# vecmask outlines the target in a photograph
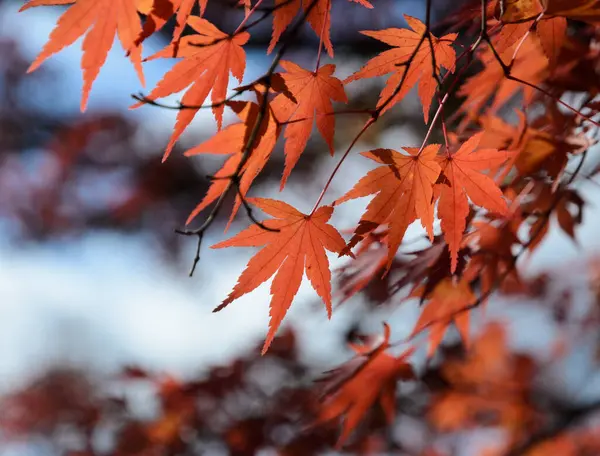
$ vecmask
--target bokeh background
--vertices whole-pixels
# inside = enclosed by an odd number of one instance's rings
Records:
[[[242,353],[257,353],[267,329],[269,296],[267,284],[215,315],[211,311],[227,294],[252,253],[248,249],[212,251],[208,246],[223,239],[224,219],[213,226],[204,242],[201,261],[193,278],[188,277],[196,239],[179,237],[175,233],[210,185],[206,177],[220,164],[209,157],[187,159],[181,152],[214,134],[215,124],[209,111],[200,112],[167,163],[159,163],[177,112],[149,106],[130,111],[131,95],[144,91],[117,43],[93,87],[87,113],[78,112],[81,90],[80,41],[49,60],[35,74],[24,73],[42,47],[63,8],[36,8],[17,14],[22,1],[0,1],[0,395],[8,395],[49,370],[59,368],[82,370],[96,376],[107,376],[131,365],[181,378],[200,377],[213,366],[224,365]],[[345,345],[351,333],[379,331],[384,320],[392,325],[394,338],[402,338],[411,330],[419,311],[415,302],[396,308],[374,307],[366,296],[357,296],[338,308],[330,322],[311,288],[303,285],[284,327],[294,327],[299,356],[314,374],[334,366],[352,356]],[[383,48],[355,31],[405,25],[403,13],[423,18],[425,1],[375,0],[372,12],[345,1],[334,1],[332,37],[336,51],[337,77],[344,78]],[[599,186],[589,180],[580,185],[587,203],[583,223],[578,230],[579,246],[555,228],[523,268],[531,277],[545,270],[553,271],[554,293],[578,287],[582,259],[595,253],[600,246]],[[374,147],[398,147],[419,144],[425,130],[415,94],[383,119],[364,137],[335,180],[326,202],[345,192],[370,167],[356,153]],[[309,210],[343,151],[364,120],[362,116],[340,116],[336,124],[337,157],[331,158],[320,138],[313,139],[280,197],[302,210]],[[516,344],[538,350],[548,349],[554,333],[544,314],[531,307],[514,309],[508,301],[489,306],[488,314],[508,316]],[[264,55],[270,32],[269,22],[256,30],[246,48],[248,57],[244,83],[254,79],[264,72],[272,58]],[[275,196],[283,165],[283,151],[279,145],[273,161],[251,192],[254,196]],[[346,87],[354,108],[373,106],[383,80],[369,80]],[[286,58],[305,66],[314,64],[318,40],[308,28]],[[233,30],[242,18],[226,5],[212,0],[206,17],[224,30]],[[337,208],[332,223],[341,228],[352,228],[367,202],[360,200]],[[54,455],[57,448],[0,443],[0,455]],[[173,62],[161,60],[144,64],[149,90],[161,78]],[[164,35],[151,38],[144,49],[148,56],[168,43],[168,27]],[[407,235],[408,251],[424,245],[420,228],[413,226]],[[436,21],[445,18],[461,2],[434,2],[441,5],[435,12]],[[572,356],[572,366],[584,366],[593,355],[593,347]],[[249,223],[242,213],[229,231],[233,234]],[[587,375],[576,367],[571,375]],[[345,261],[331,258],[338,267]],[[175,104],[177,96],[163,101]]]

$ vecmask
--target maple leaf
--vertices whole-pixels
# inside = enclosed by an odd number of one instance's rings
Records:
[[[491,178],[480,171],[490,169],[496,169],[508,160],[512,154],[505,152],[501,152],[495,149],[484,149],[476,150],[484,133],[478,133],[463,143],[457,152],[437,157],[447,183],[437,184],[440,195],[438,211],[441,219],[441,227],[450,250],[451,256],[451,273],[457,269],[458,254],[466,224],[466,220],[469,210],[469,204],[468,197],[475,204],[493,212],[503,215],[507,214],[508,207],[503,197],[502,192]]]
[[[499,53],[503,53],[524,38],[526,34],[530,32],[531,28],[535,25],[535,31],[542,49],[549,62],[549,67],[555,67],[562,47],[566,40],[567,24],[567,20],[563,17],[557,17],[544,16],[535,24],[533,19],[528,21],[523,22],[503,24],[501,30],[494,38],[494,46]]]
[[[361,31],[361,33],[381,41],[394,47],[369,60],[366,65],[345,80],[345,84],[365,78],[377,77],[392,73],[380,95],[377,108],[387,103],[381,114],[400,102],[415,84],[419,83],[418,90],[419,97],[422,103],[425,122],[427,122],[432,99],[437,89],[437,82],[434,73],[433,61],[435,58],[435,74],[439,76],[442,66],[453,73],[455,67],[456,55],[451,45],[458,35],[454,33],[438,38],[430,33],[434,59],[432,59],[431,48],[427,39],[422,39],[426,31],[425,24],[412,16],[403,15],[413,31],[408,29],[390,28],[378,31]],[[401,90],[388,102],[402,80],[403,84]]]
[[[567,165],[570,154],[580,154],[596,142],[580,132],[578,123],[573,115],[561,113],[556,107],[548,107],[543,115],[530,122],[522,135],[522,141],[515,160],[515,165],[520,175],[532,175],[543,170],[546,174],[555,180],[559,178]]]
[[[543,20],[538,23],[536,27],[536,31],[540,41],[543,50],[550,62],[551,67],[555,66],[562,46],[566,40],[567,20],[562,17],[552,17]]]
[[[496,11],[496,16],[505,23],[515,23],[534,19],[541,14],[542,14],[545,8],[541,0],[497,0]]]
[[[200,204],[193,210],[185,223],[188,224],[203,210],[220,197],[230,184],[230,177],[234,175],[241,161],[251,131],[254,127],[260,108],[256,103],[244,102],[229,102],[228,104],[238,115],[242,121],[228,126],[206,141],[186,151],[183,155],[192,156],[203,154],[233,154],[215,174],[210,187]],[[262,170],[269,158],[275,146],[280,130],[271,111],[267,110],[252,149],[248,153],[248,159],[240,171],[242,175],[239,182],[239,191],[227,227],[233,220],[242,202],[241,197],[245,196],[253,181]]]
[[[397,272],[405,273],[398,279],[394,282],[391,288],[391,292],[394,293],[406,287],[410,288],[408,295],[409,298],[416,290],[421,289],[421,304],[425,303],[425,298],[431,293],[440,282],[447,278],[451,260],[450,253],[441,236],[436,236],[432,245],[422,250],[404,252],[404,254],[414,256],[411,260],[406,262],[402,267],[397,268]],[[457,272],[459,276],[467,263],[464,253],[462,251],[458,263]]]
[[[106,60],[108,53],[112,46],[116,34],[125,50],[129,52],[129,57],[136,71],[141,84],[146,85],[141,64],[141,47],[134,43],[141,30],[141,23],[137,9],[139,0],[79,0],[75,1],[55,0],[32,0],[21,7],[20,11],[39,6],[73,4],[60,17],[47,42],[41,52],[27,70],[28,73],[34,71],[48,58],[74,43],[78,38],[85,34],[82,46],[83,52],[81,63],[83,74],[83,87],[80,107],[81,111],[85,111],[92,86]]]
[[[441,145],[434,144],[426,146],[420,153],[418,148],[404,148],[408,155],[389,149],[377,149],[362,153],[362,155],[384,165],[369,172],[348,192],[336,201],[337,204],[353,199],[376,194],[359,221],[355,234],[349,244],[351,248],[366,235],[382,224],[389,224],[388,247],[388,269],[392,262],[408,226],[418,218],[432,240],[433,234],[434,208],[433,203],[433,186],[439,176],[441,169],[435,157]]]
[[[469,336],[469,311],[464,310],[476,304],[477,300],[467,281],[463,279],[457,282],[449,277],[439,282],[429,297],[430,298],[422,311],[410,337],[412,337],[426,329],[429,329],[429,340],[428,357],[432,356],[442,340],[447,327],[453,320],[465,345],[468,346]],[[413,297],[422,295],[424,289],[420,288],[411,295]]]
[[[361,243],[355,254],[356,258],[336,270],[339,274],[338,284],[339,288],[338,295],[341,295],[340,305],[344,302],[359,292],[363,290],[369,298],[384,302],[389,296],[387,292],[388,284],[383,280],[387,280],[389,276],[382,278],[380,276],[387,264],[387,249],[386,244],[387,230],[381,230],[370,233]],[[370,293],[368,287],[372,284],[380,285],[377,289],[377,293]],[[378,292],[380,288],[384,288],[384,292]],[[372,295],[377,294],[376,298]]]
[[[600,5],[597,0],[553,0],[547,3],[549,4],[545,12],[550,15],[563,16],[570,19],[596,24],[600,21]]]
[[[486,114],[490,115],[496,112],[519,91],[522,90],[523,96],[523,104],[528,105],[532,100],[535,93],[535,89],[520,82],[506,78],[502,67],[491,50],[487,49],[479,56],[485,68],[464,82],[457,94],[466,98],[458,111],[466,114],[465,120],[469,121],[475,118],[483,108],[487,107]],[[511,67],[511,76],[523,80],[535,86],[539,84],[546,75],[548,60],[544,55],[538,42],[534,36],[530,35],[525,40]],[[504,49],[500,56],[504,64],[509,65],[512,59],[513,49],[519,44],[515,42],[512,46]],[[493,100],[487,108],[489,99]]]
[[[153,100],[174,94],[190,86],[181,100],[183,105],[189,107],[178,112],[175,128],[163,156],[163,162],[167,159],[176,142],[193,119],[210,92],[213,104],[222,103],[226,96],[230,72],[241,83],[245,68],[245,53],[242,47],[249,39],[249,34],[245,32],[230,36],[222,32],[208,21],[197,16],[190,16],[187,23],[199,34],[183,37],[178,45],[177,56],[185,58],[173,66],[146,98]],[[176,44],[172,43],[163,50],[146,59],[171,58]],[[221,128],[224,109],[224,103],[212,108],[219,131]],[[132,106],[134,108],[141,106],[143,101]]]
[[[334,56],[333,48],[330,37],[331,17],[331,6],[332,0],[275,0],[275,9],[273,13],[273,28],[272,37],[267,52],[269,54],[273,51],[283,33],[291,23],[301,8],[306,11],[310,8],[307,18],[309,24],[316,34],[320,37],[327,52],[330,57]],[[360,4],[367,8],[373,8],[373,6],[368,0],[349,0],[352,2]],[[311,6],[313,2],[317,3],[313,6]]]
[[[541,14],[552,16],[562,16],[573,20],[577,20],[592,23],[596,23],[600,18],[600,5],[597,0],[498,0],[496,9],[498,17],[505,23],[512,23],[526,21],[534,19]]]
[[[322,66],[315,72],[306,70],[292,62],[286,61],[281,61],[281,65],[287,72],[280,74],[289,92],[293,95],[297,102],[292,101],[286,94],[279,94],[270,105],[279,122],[289,122],[286,127],[284,136],[286,140],[284,151],[286,156],[285,167],[281,182],[281,190],[285,185],[287,179],[305,148],[312,131],[315,120],[318,129],[328,146],[331,154],[334,155],[333,142],[335,126],[335,117],[331,100],[346,103],[347,99],[342,82],[338,79],[332,76],[335,70],[335,65],[331,64]]]
[[[588,149],[595,142],[579,131],[576,119],[573,115],[567,115],[552,107],[548,107],[545,113],[533,120],[527,120],[522,112],[516,113],[519,118],[519,125],[511,125],[494,116],[483,117],[480,121],[485,133],[484,137],[480,143],[480,147],[499,148],[507,149],[514,153],[512,160],[504,167],[507,171],[514,165],[519,173],[514,178],[544,174],[556,179],[562,174],[571,154],[577,155]]]
[[[336,446],[341,447],[369,409],[378,401],[383,409],[388,422],[392,422],[395,416],[396,388],[397,380],[411,380],[415,378],[414,372],[410,364],[405,361],[414,351],[414,347],[395,357],[384,351],[389,347],[390,328],[385,324],[384,340],[377,345],[371,344],[363,346],[354,344],[351,345],[358,356],[344,365],[327,373],[321,381],[326,383],[325,401],[315,424],[320,424],[345,415],[342,432]]]
[[[136,43],[140,43],[153,34],[161,30],[170,19],[175,15],[175,24],[172,38],[172,42],[178,43],[184,30],[190,16],[195,5],[198,5],[199,15],[203,16],[209,0],[140,0],[146,4],[142,13],[147,15],[142,32],[137,38]],[[246,13],[250,10],[250,0],[240,0],[239,4],[244,5]],[[175,53],[177,48],[177,43],[175,47]]]
[[[583,220],[583,211],[584,201],[576,191],[562,187],[555,189],[548,183],[540,182],[532,194],[536,196],[523,204],[523,211],[537,218],[531,224],[529,228],[529,238],[528,247],[530,251],[535,250],[544,239],[546,234],[550,227],[549,219],[555,216],[559,227],[576,243],[575,231],[575,227],[581,224]]]
[[[172,41],[178,41],[192,12],[195,3],[199,5],[200,16],[204,15],[208,0],[153,0],[151,8],[147,13],[147,17],[143,27],[143,30],[137,38],[136,42],[141,42],[162,28],[173,15],[175,15],[175,24]]]
[[[522,244],[516,235],[523,219],[518,210],[516,213],[511,213],[509,217],[500,224],[494,223],[490,221],[476,220],[472,222],[473,230],[464,237],[464,245],[472,247],[472,255],[463,272],[462,278],[470,282],[477,281],[482,295],[489,295],[501,280],[499,288],[506,291],[511,287],[520,286],[521,282],[518,271],[514,266],[513,259],[513,248]]]
[[[535,371],[531,358],[511,353],[505,328],[502,324],[496,322],[487,325],[480,333],[478,338],[464,355],[450,359],[446,359],[441,368],[442,377],[445,384],[449,386],[442,394],[434,398],[429,414],[435,426],[446,431],[457,430],[479,421],[482,416],[487,416],[510,432],[519,433],[524,427],[535,422],[536,413],[531,403],[523,398],[529,396]],[[550,454],[565,454],[560,452]],[[504,450],[501,455],[507,454]]]
[[[235,246],[246,247],[264,246],[248,263],[230,294],[214,311],[219,311],[241,296],[252,291],[275,274],[271,287],[270,320],[269,331],[262,351],[263,355],[268,349],[299,288],[304,270],[314,289],[324,302],[329,317],[331,317],[331,275],[325,250],[339,254],[345,246],[345,242],[337,230],[327,223],[333,212],[333,207],[322,206],[307,216],[288,204],[277,200],[257,198],[247,200],[275,218],[264,221],[266,227],[277,231],[268,231],[256,225],[251,226],[230,239],[212,246],[212,248],[222,248]]]

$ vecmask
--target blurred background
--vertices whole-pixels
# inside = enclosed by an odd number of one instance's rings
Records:
[[[0,1],[0,395],[10,398],[30,384],[35,407],[61,409],[69,401],[87,401],[104,388],[101,379],[122,375],[143,380],[158,375],[163,392],[187,382],[209,388],[242,372],[265,389],[251,400],[276,399],[273,385],[285,380],[303,383],[352,356],[345,343],[356,333],[380,332],[382,320],[391,324],[395,340],[408,335],[418,315],[418,303],[393,307],[377,305],[377,293],[357,295],[338,309],[330,322],[311,288],[303,285],[271,354],[263,360],[257,356],[268,326],[268,284],[215,315],[211,311],[228,294],[252,253],[247,249],[210,250],[208,246],[228,237],[222,233],[227,220],[220,220],[208,233],[194,278],[188,277],[196,241],[175,234],[210,185],[205,176],[217,170],[220,162],[209,157],[186,159],[181,152],[213,135],[216,127],[210,111],[200,111],[167,163],[159,163],[175,120],[176,112],[146,105],[131,111],[132,95],[144,91],[116,43],[91,92],[88,112],[78,112],[81,92],[80,41],[50,59],[33,74],[24,73],[46,41],[63,7],[36,8],[17,14],[23,1]],[[423,18],[425,1],[374,0],[373,11],[345,1],[334,1],[332,39],[336,51],[337,77],[344,78],[385,47],[355,31],[405,25],[403,13]],[[420,144],[425,130],[416,96],[412,96],[378,122],[361,141],[335,181],[326,203],[343,193],[370,168],[356,153],[375,147],[397,148]],[[365,120],[360,116],[340,116],[336,120],[337,157],[331,158],[319,136],[312,139],[280,198],[305,211],[311,208],[340,155]],[[549,269],[552,286],[543,290],[551,295],[582,292],[582,252],[576,244],[555,228],[523,269],[532,279]],[[510,299],[489,306],[488,316],[500,315],[510,321],[513,342],[523,349],[548,353],[557,336],[547,314],[531,305],[525,312]],[[62,455],[79,445],[68,432],[58,438],[52,423],[61,420],[50,414],[31,425],[45,438],[8,439],[9,431],[0,442],[0,455]],[[244,82],[252,81],[266,70],[272,58],[264,54],[271,32],[269,21],[252,32]],[[275,196],[284,163],[281,144],[267,168],[250,192],[254,196]],[[590,258],[600,246],[596,233],[600,220],[597,205],[589,204],[577,234]],[[383,80],[374,79],[346,86],[352,108],[373,107]],[[206,18],[224,30],[234,30],[243,15],[225,2],[209,1]],[[286,58],[305,66],[313,65],[319,40],[308,27]],[[351,229],[367,203],[360,199],[337,208],[333,221],[336,227]],[[186,454],[256,454],[246,450],[233,451],[236,436],[228,434],[229,451],[212,437],[199,438],[203,446]],[[157,411],[145,402],[144,387],[128,388],[116,389],[147,418]],[[573,378],[587,377],[582,368],[595,356],[595,340],[571,359]],[[173,64],[166,59],[146,63],[147,93]],[[146,42],[144,55],[151,55],[169,42],[170,28]],[[435,20],[446,17],[462,2],[436,2]],[[411,226],[408,251],[425,246],[419,227]],[[586,181],[581,188],[587,202],[599,201],[598,186]],[[250,222],[241,213],[230,230],[232,235]],[[168,434],[168,422],[152,434],[158,439]],[[146,454],[143,446],[114,454]],[[330,444],[336,433],[335,427],[321,438]],[[261,428],[265,423],[251,422],[242,430]],[[335,267],[346,261],[330,257]],[[111,445],[100,437],[100,447]],[[305,448],[294,454],[312,454]],[[163,101],[175,104],[177,96]]]

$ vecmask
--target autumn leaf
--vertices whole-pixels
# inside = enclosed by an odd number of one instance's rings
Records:
[[[530,215],[534,219],[529,226],[528,235],[530,240],[527,245],[530,251],[534,251],[541,243],[544,239],[550,227],[550,219],[555,217],[561,230],[576,243],[575,228],[581,224],[583,220],[583,213],[584,201],[581,197],[578,192],[562,186],[554,190],[551,185],[547,183],[540,182],[532,193],[532,198],[522,205],[524,211]]]
[[[153,100],[171,95],[189,87],[181,101],[188,108],[179,110],[174,130],[163,157],[163,162],[167,159],[176,142],[193,119],[210,92],[213,104],[218,104],[212,108],[219,129],[221,130],[224,107],[222,103],[226,97],[230,73],[241,82],[245,68],[245,53],[242,47],[249,39],[249,34],[245,32],[230,36],[222,32],[208,21],[196,16],[190,16],[188,23],[198,34],[183,37],[178,46],[177,57],[185,58],[176,64],[164,76],[147,98]],[[162,50],[145,60],[172,57],[175,44],[172,43]],[[134,104],[133,108],[141,106],[143,102]]]
[[[330,64],[322,66],[315,72],[306,70],[290,61],[281,61],[281,66],[287,71],[280,74],[289,91],[296,99],[296,103],[283,93],[279,95],[272,101],[271,106],[279,122],[287,122],[285,130],[285,167],[281,182],[282,190],[291,172],[305,148],[313,129],[313,125],[316,121],[317,128],[325,140],[333,156],[333,143],[335,124],[335,118],[331,100],[346,103],[347,99],[342,82],[333,76],[335,65]]]
[[[499,53],[504,53],[505,51],[524,39],[526,34],[532,33],[536,34],[542,49],[549,62],[549,67],[553,68],[557,65],[560,52],[562,47],[566,40],[567,24],[567,20],[563,17],[552,17],[544,16],[537,23],[533,20],[523,22],[503,24],[501,31],[494,38],[494,46]],[[534,31],[531,33],[532,27]]]
[[[398,380],[411,380],[415,378],[414,372],[410,364],[405,361],[414,351],[414,347],[395,357],[385,351],[389,346],[389,340],[390,332],[389,327],[385,325],[384,340],[377,345],[351,345],[358,356],[344,365],[328,373],[321,381],[325,383],[326,392],[323,406],[315,424],[321,424],[345,415],[342,432],[337,443],[337,448],[341,447],[370,408],[378,401],[385,413],[388,422],[392,422],[395,416],[396,388]]]
[[[509,348],[505,326],[498,322],[486,325],[464,355],[445,361],[441,368],[442,378],[451,387],[435,398],[429,411],[430,418],[435,427],[446,432],[459,430],[476,422],[483,416],[491,417],[494,423],[501,425],[508,431],[520,432],[534,417],[530,401],[523,401],[523,397],[527,397],[532,381],[532,364],[525,358],[518,358]],[[551,452],[547,454],[564,454]]]
[[[333,46],[331,42],[330,34],[331,22],[331,5],[333,0],[275,0],[275,9],[273,15],[273,28],[272,37],[267,52],[269,54],[273,51],[283,33],[291,23],[302,7],[305,12],[310,8],[307,18],[307,21],[316,34],[322,39],[323,44],[330,58],[334,56]],[[373,6],[368,0],[349,0],[352,2],[360,4],[367,8],[373,8]],[[317,3],[313,6],[311,6],[313,1]]]
[[[143,27],[143,31],[137,38],[137,42],[140,43],[163,27],[171,17],[175,16],[175,24],[172,41],[176,42],[179,40],[184,29],[192,12],[193,7],[198,4],[201,17],[203,15],[209,0],[153,0],[152,7],[147,13],[147,17]]]
[[[580,154],[594,143],[572,125],[572,117],[561,113],[556,109],[548,109],[544,115],[532,120],[527,120],[521,111],[517,113],[519,120],[518,125],[511,125],[494,116],[483,117],[479,120],[484,130],[484,136],[479,144],[481,148],[500,148],[510,150],[514,155],[505,167],[505,173],[514,165],[518,173],[515,178],[543,173],[555,179],[561,175],[567,165],[569,156]]]
[[[378,31],[362,31],[361,33],[395,47],[383,52],[369,61],[357,72],[345,80],[344,84],[362,79],[380,76],[392,73],[380,95],[377,107],[381,107],[386,103],[381,115],[403,99],[413,86],[418,83],[418,94],[423,106],[424,120],[428,121],[430,107],[432,99],[437,89],[437,82],[434,73],[433,61],[435,59],[435,74],[439,76],[441,69],[445,68],[450,71],[454,71],[456,57],[452,45],[458,34],[448,34],[440,38],[430,34],[432,47],[426,39],[422,39],[427,30],[425,26],[420,20],[404,14],[405,18],[412,30],[407,29],[391,28]],[[402,89],[394,95],[396,89],[403,80]],[[433,46],[433,58],[431,52]]]
[[[534,361],[526,355],[516,353],[510,349],[509,338],[504,324],[497,322],[486,325],[464,355],[447,361],[441,368],[443,377],[450,387],[444,394],[434,400],[431,411],[431,417],[437,427],[447,430],[456,430],[480,420],[483,415],[492,418],[486,424],[501,426],[510,435],[509,440],[521,438],[523,429],[534,424],[539,416],[531,402],[525,398],[529,397],[535,376]],[[505,450],[499,454],[506,455]],[[550,454],[565,454],[560,452]]]
[[[531,20],[535,18],[544,12],[544,7],[543,0],[497,0],[497,7],[496,5],[497,16],[505,23],[513,23]]]
[[[145,85],[144,77],[141,64],[141,47],[134,43],[141,30],[141,22],[138,14],[137,7],[140,0],[79,0],[75,1],[55,0],[32,0],[21,7],[20,11],[39,6],[72,4],[59,19],[43,49],[28,69],[28,73],[34,71],[48,58],[74,43],[81,36],[85,35],[82,46],[83,52],[81,67],[83,71],[83,87],[80,107],[81,111],[85,111],[92,86],[106,60],[109,51],[117,34],[124,49],[129,52],[129,57],[136,71],[141,84]]]
[[[228,126],[203,143],[185,152],[185,156],[194,156],[202,154],[216,154],[231,155],[220,170],[215,173],[210,187],[200,204],[193,210],[185,223],[188,224],[203,210],[220,197],[230,184],[230,177],[234,175],[243,157],[244,150],[248,142],[249,136],[257,120],[260,107],[256,103],[244,102],[231,102],[227,104],[235,110],[242,121]],[[227,227],[232,222],[242,202],[240,196],[244,197],[254,180],[262,170],[270,157],[276,143],[280,130],[270,110],[267,110],[252,148],[248,153],[248,159],[240,171],[239,191]]]
[[[478,281],[480,293],[486,297],[497,287],[501,290],[505,291],[512,287],[521,285],[520,275],[513,262],[513,249],[522,244],[517,235],[523,219],[518,209],[499,224],[493,220],[476,220],[472,222],[472,230],[463,239],[463,245],[470,247],[472,254],[462,274],[462,278],[468,281]]]
[[[513,23],[532,20],[542,14],[550,16],[560,16],[574,20],[595,23],[600,19],[600,6],[597,0],[498,0],[496,11],[499,18],[505,23]]]
[[[370,233],[360,244],[355,254],[356,258],[336,270],[339,275],[338,283],[339,289],[338,293],[341,297],[340,304],[344,302],[359,292],[364,291],[367,296],[372,299],[374,294],[382,300],[389,298],[387,291],[388,285],[385,281],[389,276],[382,279],[380,276],[385,270],[387,263],[387,230],[379,230]],[[375,283],[382,286],[376,287],[377,291],[383,288],[383,293],[370,293],[368,288],[371,283]],[[377,283],[378,279],[382,281]]]
[[[369,172],[348,192],[336,201],[337,204],[353,199],[376,194],[360,220],[354,236],[349,243],[350,247],[357,244],[364,236],[382,224],[389,224],[388,251],[388,269],[391,264],[408,226],[418,218],[432,240],[433,236],[434,207],[433,202],[433,186],[439,175],[441,169],[435,157],[441,145],[434,144],[426,146],[421,152],[418,148],[404,148],[408,155],[389,149],[375,149],[361,154],[383,165]]]
[[[557,64],[558,58],[562,45],[566,41],[567,21],[564,17],[551,17],[553,18],[543,19],[537,24],[536,31],[541,43],[542,48],[550,63],[550,66],[553,67]]]
[[[307,216],[286,203],[270,199],[254,198],[247,200],[275,218],[265,221],[264,225],[270,229],[279,231],[268,231],[256,225],[251,226],[230,239],[212,246],[212,248],[264,246],[248,263],[230,294],[214,311],[219,311],[243,295],[252,291],[275,274],[271,287],[270,320],[269,331],[262,352],[266,353],[299,288],[304,270],[314,289],[324,302],[329,318],[332,312],[331,297],[331,275],[325,250],[339,254],[345,246],[345,242],[337,230],[327,223],[333,212],[333,207],[323,206]]]
[[[442,341],[446,329],[450,323],[454,322],[465,345],[468,346],[469,336],[469,313],[468,308],[476,304],[477,300],[467,281],[463,279],[457,282],[448,277],[440,282],[429,296],[429,300],[422,311],[411,335],[413,337],[424,330],[429,328],[429,342],[428,357],[432,356]],[[412,296],[420,296],[420,291],[416,290]]]
[[[522,104],[526,106],[530,104],[536,92],[535,88],[525,85],[520,82],[506,78],[502,67],[492,52],[488,49],[479,56],[484,66],[483,70],[466,80],[459,90],[457,95],[466,97],[459,111],[465,114],[465,122],[469,122],[477,117],[483,109],[487,115],[494,114],[514,96],[521,91],[523,98]],[[545,56],[536,37],[529,35],[521,47],[511,67],[511,75],[535,86],[539,84],[547,74],[548,60]],[[503,50],[501,57],[504,64],[509,65],[512,60],[514,48],[519,43],[515,43],[510,47]]]
[[[458,258],[458,252],[466,226],[466,220],[469,210],[469,199],[475,204],[488,210],[503,215],[507,214],[508,208],[501,191],[491,177],[481,173],[485,170],[496,169],[508,160],[512,154],[505,152],[501,152],[495,149],[484,149],[476,150],[484,133],[478,133],[462,144],[457,152],[437,157],[446,181],[438,185],[440,196],[438,210],[441,221],[441,227],[451,253],[451,272],[455,272]]]
[[[545,12],[550,15],[562,16],[572,20],[581,21],[596,24],[600,21],[600,5],[597,0],[551,0]]]

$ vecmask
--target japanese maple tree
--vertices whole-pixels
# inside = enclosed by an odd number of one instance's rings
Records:
[[[213,311],[236,312],[237,300],[270,280],[269,326],[261,353],[268,358],[281,342],[282,326],[305,277],[325,308],[328,319],[336,319],[336,306],[377,283],[384,289],[377,299],[392,310],[408,302],[418,303],[418,315],[405,337],[393,337],[391,327],[383,321],[383,336],[358,337],[349,342],[355,357],[321,378],[321,387],[289,386],[301,397],[287,405],[273,405],[273,422],[289,426],[295,436],[279,442],[272,436],[250,446],[252,425],[226,417],[227,430],[207,421],[193,402],[219,383],[187,384],[131,370],[126,377],[147,380],[158,387],[164,416],[129,431],[141,442],[139,452],[122,450],[122,434],[114,454],[194,454],[183,438],[184,429],[204,429],[225,439],[232,454],[254,454],[262,447],[276,447],[280,454],[317,454],[335,447],[366,454],[584,455],[600,453],[599,425],[578,425],[600,409],[598,400],[567,407],[535,389],[535,374],[545,363],[510,348],[507,325],[492,321],[481,308],[493,309],[495,296],[550,295],[547,288],[522,273],[522,260],[539,248],[554,224],[576,242],[586,203],[577,184],[593,178],[600,168],[588,162],[600,128],[600,46],[600,2],[595,0],[469,0],[441,21],[432,16],[437,0],[425,0],[421,19],[405,14],[399,24],[375,30],[355,30],[363,39],[380,42],[382,51],[351,69],[336,48],[334,17],[355,9],[362,16],[377,14],[377,0],[246,0],[229,2],[240,18],[235,28],[222,30],[205,17],[217,0],[29,0],[21,10],[42,6],[67,5],[30,71],[83,36],[83,109],[116,35],[144,85],[143,62],[156,59],[177,60],[147,95],[136,95],[135,109],[155,106],[177,110],[177,117],[162,159],[168,164],[175,154],[175,145],[200,110],[211,109],[217,132],[184,152],[185,157],[225,156],[221,168],[210,177],[210,184],[178,233],[198,240],[191,273],[201,264],[204,237],[234,196],[227,229],[238,229],[233,220],[250,225],[210,248],[258,247],[227,297]],[[300,209],[255,185],[275,156],[283,156],[280,190],[293,181],[310,141],[318,141],[331,169],[314,202]],[[394,145],[364,145],[370,132],[407,104],[414,88],[419,104],[420,141],[410,145],[397,134]],[[406,387],[422,393],[425,404],[411,404],[424,427],[421,445],[398,445],[383,429],[393,425],[405,406],[399,399]],[[272,28],[263,51],[271,59],[257,78],[247,78],[247,50],[258,27],[270,21]],[[503,436],[457,449],[443,439],[476,428],[481,432],[492,426]],[[331,216],[350,200],[370,198],[352,228],[338,225]],[[299,60],[291,51],[306,29],[317,37],[313,64]],[[168,46],[143,58],[145,41],[166,28],[175,22]],[[354,154],[366,169],[356,183],[342,180],[345,162]],[[366,105],[354,90],[375,78],[383,78],[380,93]],[[597,307],[590,307],[581,321],[581,331],[597,331],[600,323]],[[559,360],[575,336],[564,324],[565,343],[553,348],[549,363]],[[340,134],[340,118],[358,119],[356,132]],[[413,249],[406,235],[410,226],[421,233],[422,248]],[[288,345],[282,350],[295,364],[285,369],[307,373]],[[231,372],[232,391],[249,381],[243,372]],[[182,92],[180,104],[169,105],[158,100]],[[332,271],[331,258],[346,257],[342,270]],[[460,344],[445,343],[454,328],[460,336]],[[318,445],[298,444],[303,435],[313,436]],[[230,110],[238,118],[226,124],[224,114]],[[331,428],[341,421],[341,430],[334,440]],[[106,405],[101,402],[93,407],[100,417]],[[334,195],[333,180],[346,190]],[[560,304],[548,299],[549,306],[568,306],[566,297]]]

